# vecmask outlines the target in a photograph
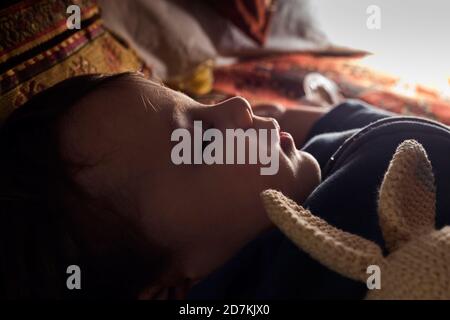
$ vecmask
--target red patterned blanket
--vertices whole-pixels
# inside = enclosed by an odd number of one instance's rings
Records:
[[[303,79],[306,74],[312,72],[318,72],[334,80],[339,86],[345,97],[350,98],[357,98],[386,110],[405,115],[421,116],[440,121],[450,126],[450,101],[436,91],[420,86],[408,87],[401,79],[375,71],[361,64],[361,58],[318,56],[310,54],[293,54],[273,57],[248,60],[228,66],[216,68],[215,73],[214,93],[221,95],[241,95],[253,103],[273,101],[289,106],[297,105],[304,94],[302,84]]]

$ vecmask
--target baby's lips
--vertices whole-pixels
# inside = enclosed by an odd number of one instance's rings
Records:
[[[281,131],[279,134],[280,138],[280,145],[282,150],[286,153],[290,153],[296,151],[296,148],[294,139],[290,133]]]

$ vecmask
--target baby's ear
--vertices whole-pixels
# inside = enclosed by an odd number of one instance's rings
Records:
[[[378,209],[380,224],[387,248],[391,251],[395,250],[403,244],[418,236],[431,232],[435,227],[435,209],[436,195],[433,172],[431,164],[424,149],[421,144],[414,140],[405,140],[397,149],[386,173],[380,189],[378,205]]]
[[[381,266],[384,260],[381,250],[377,244],[353,234],[348,233],[333,227],[323,220],[313,215],[309,211],[298,205],[293,201],[286,197],[280,192],[273,190],[265,190],[261,195],[266,210],[271,219],[287,237],[291,239],[298,247],[329,268],[334,271],[352,279],[365,282],[367,278],[367,267],[374,264]]]

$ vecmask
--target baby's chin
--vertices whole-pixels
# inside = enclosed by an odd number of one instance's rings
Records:
[[[320,167],[316,159],[311,154],[298,150],[296,155],[289,158],[289,161],[280,161],[280,166],[279,171],[276,175],[270,176],[265,176],[265,187],[262,189],[275,189],[280,191],[285,195],[300,204],[302,204],[313,191],[321,182],[321,172]]]
[[[291,198],[300,204],[302,204],[320,183],[321,181],[321,170],[319,164],[315,158],[311,154],[302,151],[298,151],[299,155],[299,159],[298,164],[297,171],[295,175],[295,184],[294,189],[292,193]]]

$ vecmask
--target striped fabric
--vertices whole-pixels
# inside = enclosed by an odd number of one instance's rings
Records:
[[[19,107],[29,100],[33,95],[70,77],[78,75],[93,73],[115,73],[127,71],[139,71],[149,74],[150,72],[134,52],[126,47],[104,28],[100,16],[100,10],[95,0],[25,0],[12,5],[0,11],[0,123],[15,109]],[[81,30],[69,30],[66,25],[66,20],[69,16],[66,12],[68,6],[73,4],[79,5],[81,10]]]

